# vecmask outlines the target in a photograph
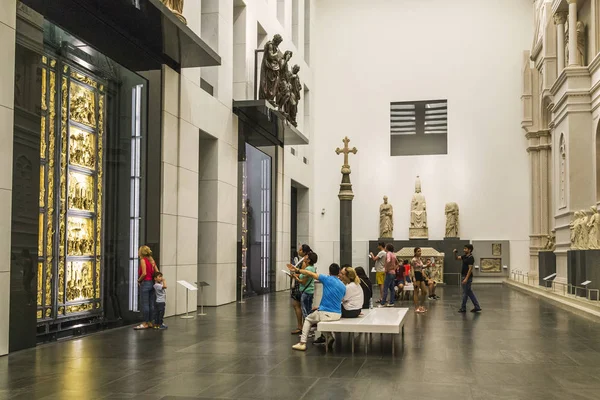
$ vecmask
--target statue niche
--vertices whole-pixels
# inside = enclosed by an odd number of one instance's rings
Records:
[[[409,239],[428,239],[427,215],[425,198],[421,191],[421,183],[419,177],[417,176],[415,184],[415,192],[412,197],[411,204],[411,212],[409,232]]]

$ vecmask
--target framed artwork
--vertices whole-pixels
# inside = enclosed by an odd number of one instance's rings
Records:
[[[501,259],[499,258],[481,258],[480,261],[480,272],[483,273],[501,273],[502,271]]]
[[[492,256],[497,257],[501,257],[502,255],[502,244],[500,243],[493,243],[492,246]]]

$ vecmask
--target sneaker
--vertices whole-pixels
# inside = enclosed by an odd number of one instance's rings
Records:
[[[459,309],[458,312],[461,313],[466,313],[466,309]]]
[[[483,310],[480,308],[475,308],[470,311],[473,313],[481,312]]]
[[[301,342],[300,342],[293,346],[292,347],[293,349],[299,351],[306,351],[306,344]]]
[[[314,338],[315,334],[315,333],[314,331],[310,331],[308,335],[308,338]]]
[[[377,306],[379,308],[385,307],[385,303],[382,303]]]
[[[388,307],[394,307],[394,303],[389,303],[385,306]]]
[[[169,329],[167,328],[169,327],[164,324],[160,325],[157,329],[162,330],[164,330]]]
[[[438,300],[442,298],[436,295],[434,295],[435,299]]]
[[[322,334],[320,337],[316,339],[313,343],[314,345],[318,345],[325,344],[326,340],[324,336]]]

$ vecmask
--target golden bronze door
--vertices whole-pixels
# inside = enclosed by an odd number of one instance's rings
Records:
[[[105,123],[105,82],[71,64],[52,56],[43,56],[42,61],[42,100],[39,217],[37,316],[39,324],[51,320],[81,316],[102,312],[101,286],[102,268],[103,138]]]

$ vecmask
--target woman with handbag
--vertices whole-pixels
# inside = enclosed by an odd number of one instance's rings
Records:
[[[291,292],[292,306],[295,312],[297,320],[297,328],[290,333],[293,334],[299,334],[302,332],[303,320],[302,306],[301,302],[302,294],[300,287],[300,283],[296,274],[293,274],[291,282]],[[298,253],[300,260],[295,266],[297,268],[302,265],[302,264],[309,254],[312,253],[312,249],[306,244],[303,244],[298,251]]]

